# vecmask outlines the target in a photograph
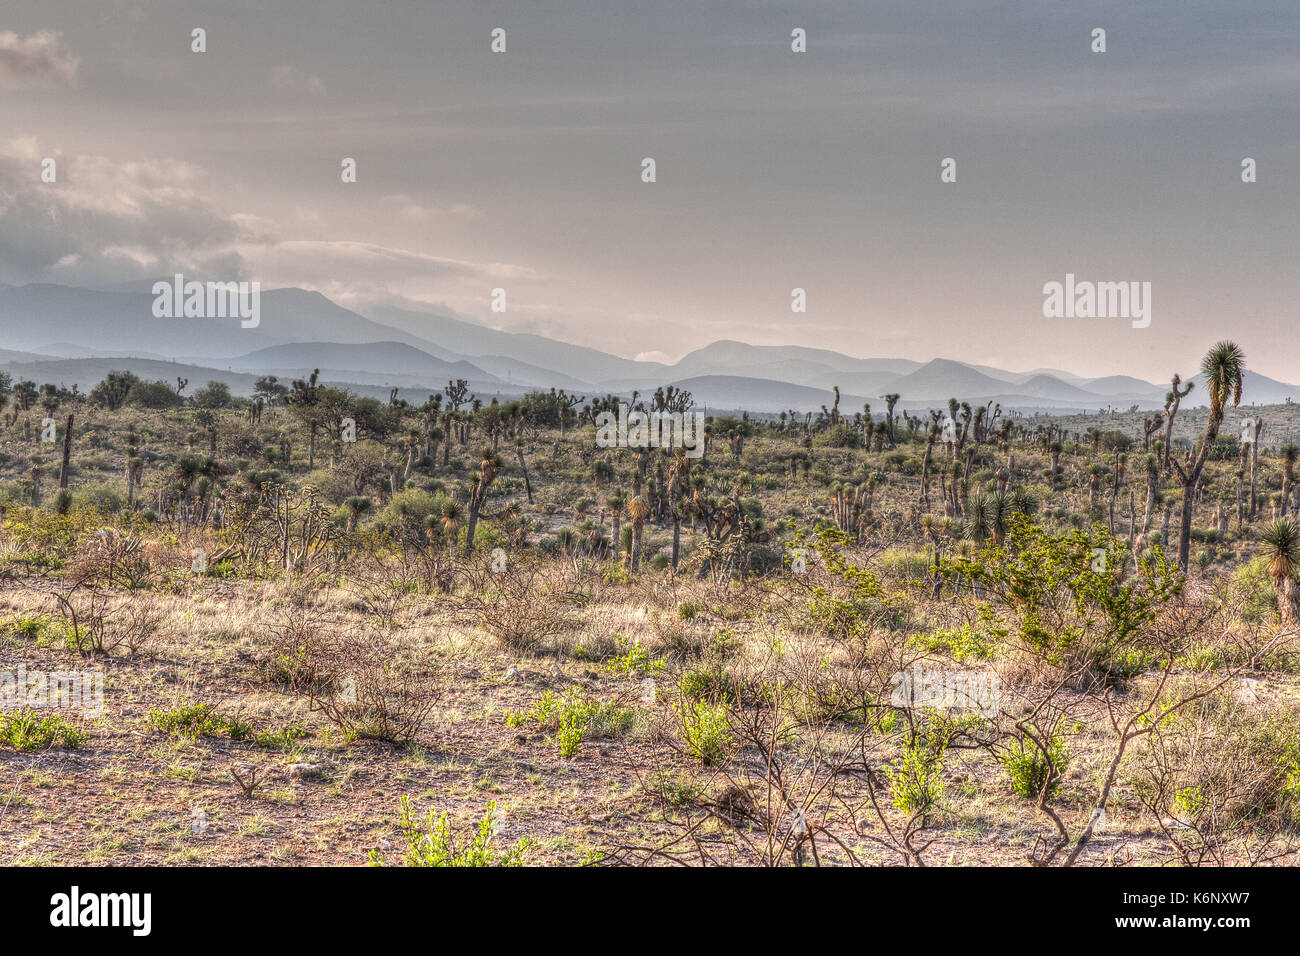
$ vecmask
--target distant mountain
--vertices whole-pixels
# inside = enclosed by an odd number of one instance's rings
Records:
[[[1116,375],[1097,378],[1080,380],[1076,383],[1081,388],[1094,394],[1120,399],[1140,400],[1163,402],[1163,397],[1168,387],[1153,384],[1130,376]]]
[[[1097,404],[1097,396],[1093,393],[1064,382],[1048,374],[1038,374],[1017,385],[1014,391],[1019,395],[1065,403],[1077,403],[1091,405]]]
[[[11,351],[0,351],[0,367],[18,377],[90,388],[110,370],[124,367],[149,378],[219,378],[246,395],[259,374],[300,377],[319,367],[323,379],[373,395],[395,386],[420,399],[453,378],[465,378],[480,397],[514,397],[531,389],[562,388],[579,395],[648,393],[667,383],[689,388],[702,406],[770,412],[816,410],[833,402],[832,386],[841,389],[841,411],[851,415],[869,401],[878,413],[886,393],[900,394],[899,407],[913,411],[945,408],[950,397],[973,404],[998,401],[1007,410],[1066,412],[1135,405],[1144,412],[1161,407],[1167,386],[1124,375],[1087,378],[1050,368],[1016,372],[940,358],[925,363],[895,358],[855,358],[828,349],[797,346],[759,346],[723,339],[691,352],[672,365],[628,359],[589,346],[554,340],[541,335],[492,329],[433,308],[425,312],[378,306],[364,315],[340,306],[319,293],[290,288],[262,292],[260,326],[244,330],[237,319],[156,319],[149,284],[131,283],[95,290],[45,284],[0,287],[0,338]],[[1247,403],[1276,404],[1300,395],[1300,388],[1247,371],[1244,397]],[[1184,404],[1195,408],[1205,401],[1202,381]]]
[[[1008,381],[994,378],[960,362],[943,359],[936,359],[899,378],[890,383],[890,391],[899,394],[909,402],[924,401],[945,403],[950,396],[963,401],[971,401],[1010,391]]]
[[[792,408],[801,411],[817,411],[823,405],[830,406],[834,400],[833,391],[767,380],[737,376],[702,376],[668,382],[691,392],[697,407],[707,409],[712,412],[723,412],[744,410],[763,413],[778,413]],[[864,398],[841,394],[841,410],[845,410],[846,404],[860,408]]]
[[[388,307],[369,309],[371,315],[393,327],[417,331],[419,336],[470,360],[479,355],[490,355],[521,362],[553,371],[574,380],[598,384],[609,382],[616,385],[649,376],[662,376],[669,368],[661,363],[639,362],[612,355],[590,347],[561,342],[530,333],[504,332],[439,314],[418,312]]]
[[[1050,368],[1038,368],[1023,372],[1010,372],[986,365],[970,364],[971,367],[992,377],[1014,384],[1021,384],[1037,376],[1046,375],[1077,386],[1082,383],[1083,377],[1062,370]]]
[[[153,296],[149,293],[100,291],[45,284],[0,287],[0,339],[13,349],[35,350],[52,342],[67,342],[98,355],[113,353],[150,354],[169,357],[196,357],[201,361],[238,356],[260,347],[306,341],[321,341],[356,344],[397,340],[432,352],[437,348],[404,331],[387,327],[341,307],[319,293],[292,288],[263,291],[260,298],[260,324],[255,328],[241,328],[238,318],[158,318],[153,315]]]
[[[300,378],[315,368],[335,370],[339,372],[358,371],[372,372],[378,368],[391,375],[420,377],[432,383],[462,378],[481,384],[500,384],[495,376],[464,360],[449,362],[407,344],[389,341],[359,344],[312,342],[273,346],[231,359],[226,363],[230,368],[240,370],[293,370]]]

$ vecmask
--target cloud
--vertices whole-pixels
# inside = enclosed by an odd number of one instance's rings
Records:
[[[61,34],[50,31],[40,31],[24,39],[12,31],[0,31],[0,86],[26,87],[31,86],[74,86],[80,60],[61,47]]]
[[[92,155],[65,156],[26,136],[0,144],[0,283],[47,281],[78,285],[123,282],[176,272],[261,281],[264,287],[294,286],[317,290],[345,304],[366,299],[407,298],[428,303],[445,302],[472,313],[485,313],[493,287],[507,287],[512,292],[547,283],[549,278],[528,267],[503,262],[474,262],[372,243],[346,240],[306,240],[286,237],[277,221],[254,213],[226,210],[212,198],[206,170],[191,163],[171,158],[124,162]],[[57,182],[43,183],[40,164],[47,155],[57,161]],[[420,206],[406,197],[391,197],[396,208],[416,207],[422,215],[434,215],[433,207]],[[438,215],[461,215],[454,206]]]
[[[280,92],[297,95],[322,95],[326,92],[324,83],[317,75],[306,73],[288,65],[281,65],[274,70],[271,77],[272,85]]]
[[[407,194],[383,196],[381,201],[390,207],[401,220],[416,224],[424,224],[431,221],[448,217],[459,219],[473,219],[479,214],[476,208],[467,204],[455,204],[449,207],[441,207],[422,204]]]
[[[171,158],[124,162],[94,155],[67,155],[40,146],[35,138],[21,138],[0,144],[0,282],[48,281],[89,284],[147,277],[172,268],[228,274],[244,270],[231,248],[240,238],[265,235],[264,226],[255,220],[226,214],[202,194],[207,174],[197,166]],[[42,162],[46,157],[56,160],[57,179],[52,184],[41,181]]]
[[[653,350],[638,353],[634,357],[634,361],[655,362],[670,365],[674,363],[674,359],[665,352],[658,350]]]

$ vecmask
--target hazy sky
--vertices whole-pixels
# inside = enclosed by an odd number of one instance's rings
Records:
[[[676,357],[719,338],[825,347],[860,356],[946,357],[1016,369],[1049,366],[1091,375],[1128,373],[1159,381],[1191,368],[1212,341],[1230,336],[1245,348],[1249,367],[1282,380],[1300,381],[1300,269],[1300,5],[1294,0],[1062,2],[617,0],[185,2],[181,0],[10,0],[0,15],[0,281],[99,285],[183,271],[317,289],[359,311],[374,302],[438,305],[504,329],[536,331],[628,356]],[[1153,322],[1143,330],[1122,319],[1044,319],[1042,286],[1070,272],[1085,280],[1152,282]],[[40,160],[59,160],[59,183],[40,183]],[[507,288],[508,313],[489,312],[490,290]],[[507,30],[507,53],[489,52],[491,28]],[[358,160],[358,183],[340,182],[342,158]],[[641,183],[641,158],[656,158],[658,183]],[[808,313],[791,313],[790,290],[807,289]],[[1242,157],[1258,161],[1258,183],[1241,183]],[[807,29],[808,53],[790,52],[792,28]],[[957,183],[940,183],[942,158],[957,159]],[[190,52],[192,28],[206,28],[208,53]],[[1092,28],[1107,29],[1107,53],[1090,52]]]

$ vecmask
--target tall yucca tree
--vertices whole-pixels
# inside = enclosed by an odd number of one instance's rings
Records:
[[[504,464],[500,456],[489,447],[483,450],[480,456],[478,480],[472,487],[467,509],[468,517],[466,528],[466,556],[473,553],[475,533],[480,514],[491,486],[499,474]]]
[[[1221,341],[1212,347],[1201,362],[1201,372],[1205,377],[1210,406],[1205,432],[1198,447],[1187,453],[1183,462],[1173,461],[1183,484],[1183,498],[1181,510],[1178,564],[1183,571],[1187,570],[1190,547],[1190,534],[1196,489],[1209,454],[1223,421],[1227,403],[1230,398],[1234,407],[1240,404],[1246,365],[1244,351],[1231,341]]]
[[[632,524],[633,533],[631,551],[631,571],[636,572],[640,564],[642,531],[644,524],[650,513],[649,503],[645,496],[637,495],[627,504],[627,512]]]
[[[1281,514],[1284,518],[1288,513],[1290,501],[1294,490],[1296,464],[1300,459],[1300,449],[1294,444],[1289,443],[1281,449],[1281,455],[1283,466],[1283,479],[1281,509]]]
[[[1300,523],[1292,518],[1281,518],[1266,525],[1261,532],[1262,553],[1269,561],[1268,570],[1277,594],[1277,606],[1282,622],[1287,625],[1294,625],[1300,618],[1300,589],[1297,585],[1296,574],[1300,567]]]

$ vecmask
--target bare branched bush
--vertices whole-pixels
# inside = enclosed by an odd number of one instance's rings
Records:
[[[468,591],[457,599],[460,607],[476,625],[491,636],[505,648],[515,652],[536,651],[550,639],[576,626],[575,612],[586,598],[556,573],[535,562],[515,562],[507,570],[480,572]]]

